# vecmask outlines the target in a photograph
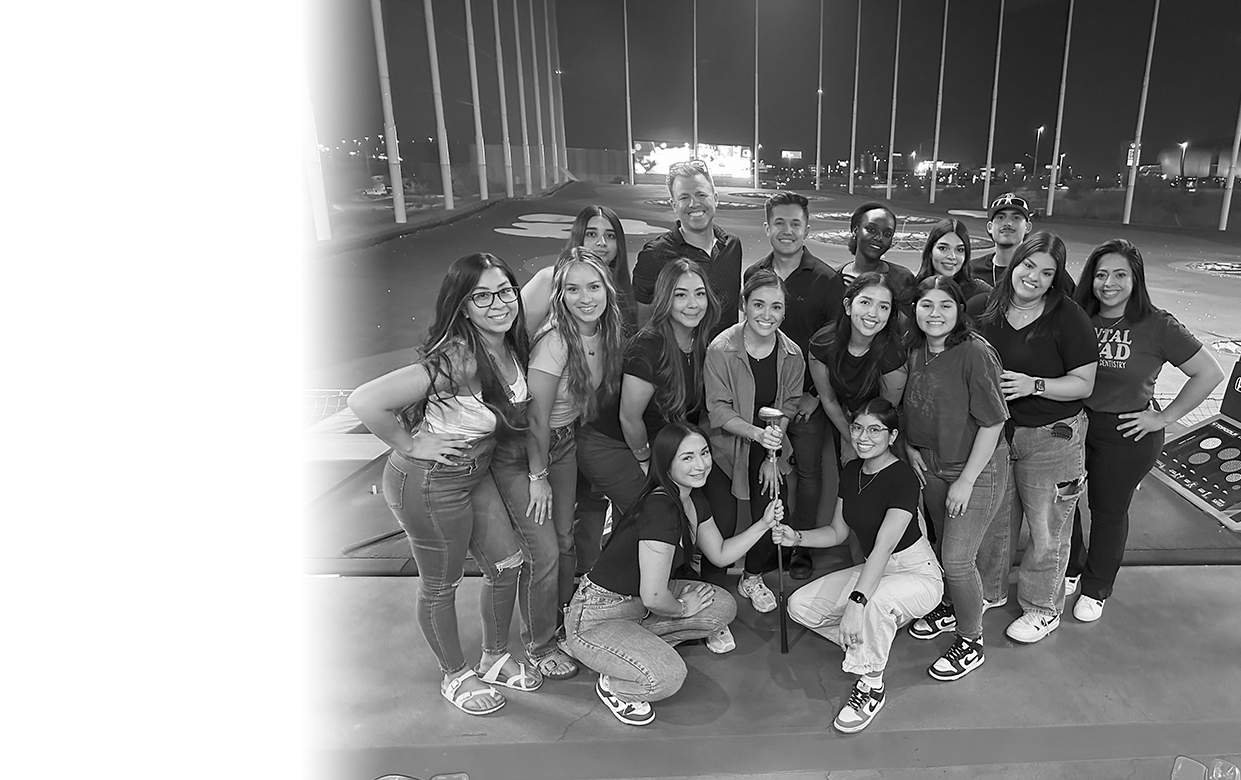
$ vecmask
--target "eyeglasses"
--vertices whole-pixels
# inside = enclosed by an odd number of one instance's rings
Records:
[[[849,426],[849,430],[851,435],[856,437],[864,434],[869,438],[873,439],[885,432],[891,430],[886,427],[874,425],[868,426],[862,426],[855,423]]]
[[[485,291],[470,294],[469,299],[477,308],[484,309],[490,308],[493,304],[495,298],[499,298],[502,303],[511,303],[517,300],[519,294],[517,288],[509,286],[495,292]]]

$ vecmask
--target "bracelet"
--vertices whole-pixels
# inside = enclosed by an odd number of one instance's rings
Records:
[[[528,477],[531,482],[539,481],[547,478],[549,474],[549,467],[546,467],[538,473],[528,473]]]
[[[679,613],[675,616],[681,619],[685,617],[688,609],[687,604],[683,599],[678,598],[677,600],[680,604],[681,608]]]
[[[650,446],[648,442],[640,448],[631,451],[633,456],[640,462],[646,462],[650,457]]]
[[[796,538],[795,545],[799,547],[801,546],[803,537],[801,532],[797,529],[793,529],[795,534],[796,534]]]

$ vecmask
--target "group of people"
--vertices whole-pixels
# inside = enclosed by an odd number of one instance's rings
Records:
[[[590,206],[578,215],[563,253],[522,288],[504,260],[483,252],[458,259],[445,276],[420,359],[354,390],[349,405],[368,429],[392,447],[383,478],[383,494],[410,540],[419,573],[417,619],[442,671],[441,695],[464,713],[483,716],[504,706],[504,690],[530,691],[588,668],[597,673],[596,695],[623,724],[646,725],[655,719],[653,703],[676,693],[687,673],[676,644],[702,640],[716,654],[736,647],[729,625],[738,610],[727,568],[743,561],[735,592],[760,613],[778,608],[767,576],[783,564],[802,585],[788,598],[788,616],[844,649],[843,671],[859,676],[833,723],[844,734],[865,729],[885,703],[884,670],[897,631],[925,641],[951,631],[954,640],[927,670],[937,680],[957,680],[984,663],[983,612],[1006,603],[1019,531],[1030,531],[1015,590],[1022,613],[1005,631],[1016,642],[1036,643],[1058,626],[1068,597],[1081,590],[1072,612],[1079,621],[1097,620],[1111,594],[1124,550],[1131,495],[1161,449],[1164,428],[1200,403],[1223,377],[1213,355],[1147,295],[1141,252],[1126,240],[1110,240],[1092,251],[1076,285],[1067,273],[1065,244],[1053,233],[1031,233],[1031,210],[1016,194],[999,197],[987,213],[994,253],[973,257],[966,225],[949,218],[930,230],[917,273],[885,260],[898,220],[882,202],[860,205],[849,223],[850,262],[835,270],[808,251],[809,205],[804,196],[783,191],[767,199],[764,225],[772,251],[742,272],[741,243],[715,224],[716,192],[705,163],[673,164],[666,179],[677,226],[643,246],[631,271],[621,221],[608,207]],[[458,631],[455,595],[469,554],[481,570],[482,654],[476,666],[466,659]],[[1165,362],[1179,367],[1190,379],[1166,409],[1154,403],[1154,381]],[[844,545],[855,565],[815,578],[812,549]],[[822,494],[825,453],[839,473],[835,502]],[[511,654],[508,632],[517,611],[525,661]],[[1087,536],[1076,504],[1084,492],[1092,514]],[[749,523],[738,523],[740,501],[749,504]]]

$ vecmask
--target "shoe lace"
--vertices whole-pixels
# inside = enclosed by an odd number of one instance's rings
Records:
[[[867,704],[871,699],[870,691],[862,689],[859,685],[855,685],[846,705],[860,714],[864,712]]]
[[[945,654],[944,659],[951,661],[959,661],[971,652],[973,646],[963,638],[958,638]]]
[[[941,603],[923,618],[929,623],[933,622],[953,614],[953,608],[949,605]]]

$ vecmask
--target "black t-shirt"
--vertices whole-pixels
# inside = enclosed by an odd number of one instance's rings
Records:
[[[660,359],[667,346],[661,336],[647,332],[640,334],[630,341],[626,351],[623,373],[643,380],[653,385],[656,390],[643,413],[643,421],[647,431],[648,441],[653,442],[656,434],[670,421],[660,413],[658,402],[660,383],[657,374]],[[685,420],[696,425],[705,406],[704,382],[700,371],[695,373],[691,355],[682,352],[672,344],[670,355],[680,368],[686,389]],[[619,421],[619,410],[620,398],[618,393],[616,398],[600,409],[599,414],[590,425],[600,433],[619,440],[625,440]]]
[[[695,578],[688,565],[692,558],[691,551],[686,545],[683,510],[678,499],[657,488],[638,501],[616,526],[589,575],[590,581],[617,594],[640,597],[641,574],[639,563],[639,543],[644,540],[663,542],[674,546],[674,556],[670,574],[672,578],[689,579]],[[700,524],[712,517],[709,504],[701,490],[695,489],[690,494]],[[696,527],[689,534],[691,540],[696,539]]]
[[[871,353],[860,356],[852,356],[844,346],[843,360],[838,371],[829,357],[828,340],[834,325],[823,329],[812,338],[809,347],[810,354],[828,368],[829,379],[838,401],[847,416],[868,401],[879,396],[881,388],[878,382],[870,392],[862,395],[861,390],[865,373],[865,364]],[[905,362],[905,351],[896,339],[890,339],[879,360],[879,376],[901,369]]]
[[[720,320],[710,334],[711,338],[737,322],[741,281],[742,248],[740,240],[713,224],[714,242],[710,254],[685,241],[678,221],[676,227],[645,244],[639,254],[633,272],[633,290],[636,301],[646,305],[651,304],[656,281],[662,268],[673,260],[684,257],[695,261],[703,268],[707,283],[718,298],[720,305]]]
[[[765,428],[767,423],[759,419],[758,412],[763,406],[771,407],[775,405],[778,385],[776,351],[781,348],[778,342],[767,357],[760,359],[747,355],[751,371],[754,378],[755,393],[754,398],[754,424]]]
[[[878,531],[889,509],[901,509],[911,513],[910,521],[893,552],[901,552],[923,536],[916,520],[920,496],[921,486],[913,468],[898,459],[872,476],[861,473],[862,459],[854,459],[844,466],[840,475],[838,495],[843,501],[844,522],[856,533],[866,557],[873,553]]]
[[[1059,304],[1052,310],[1049,303],[1037,320],[1020,330],[1015,330],[1004,316],[997,325],[980,323],[982,333],[999,353],[1004,370],[1013,371],[1039,378],[1059,378],[1076,368],[1097,362],[1098,353],[1093,326],[1084,311],[1071,299],[1062,296]],[[1073,416],[1083,408],[1083,400],[1058,401],[1042,396],[1030,395],[1008,402],[1010,414],[1016,426],[1037,427]]]

